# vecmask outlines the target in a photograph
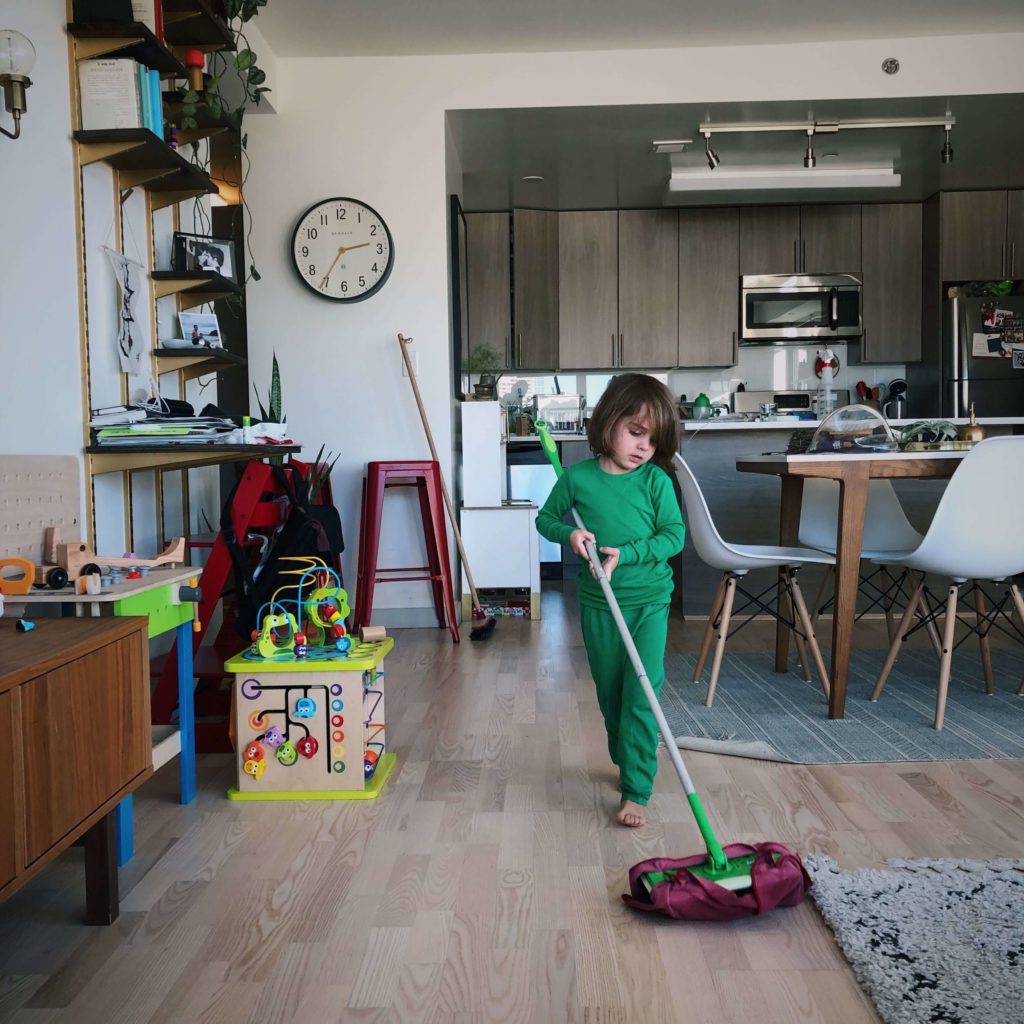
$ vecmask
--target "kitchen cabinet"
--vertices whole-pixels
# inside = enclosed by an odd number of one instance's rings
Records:
[[[946,281],[985,279],[1024,276],[1024,192],[994,190],[973,192],[943,192],[940,197],[940,218],[941,280]]]
[[[678,214],[676,210],[631,210],[618,213],[618,269],[619,337],[618,366],[623,367],[654,368],[675,366],[678,356]]]
[[[867,205],[862,207],[862,315],[864,330],[861,345],[862,362],[906,363],[921,360],[922,313],[922,206],[916,203]]]
[[[597,369],[612,368],[618,365],[619,326],[618,315],[618,212],[610,211],[563,212],[558,215],[558,317],[559,321],[558,364],[560,369]]]
[[[740,258],[741,274],[749,275],[801,273],[822,274],[859,272],[861,265],[861,207],[857,205],[796,205],[768,207],[745,207],[740,210]]]
[[[469,351],[486,344],[498,352],[504,369],[512,368],[511,333],[511,224],[508,212],[465,214],[467,241],[467,280]]]
[[[705,208],[679,210],[679,273],[678,296],[679,339],[677,365],[681,367],[731,366],[736,364],[739,303],[740,216],[737,208]]]
[[[545,370],[557,368],[558,354],[558,214],[554,211],[516,209],[513,213],[513,249],[514,343],[512,347],[512,369]]]
[[[18,820],[19,815],[16,811],[17,793],[13,771],[8,770],[0,773],[0,820],[6,824],[0,831],[0,890],[16,877],[18,867],[18,862],[14,831],[9,825]],[[8,757],[16,758],[18,749],[15,745],[14,706],[14,698],[11,692],[0,693],[0,749],[4,750]]]

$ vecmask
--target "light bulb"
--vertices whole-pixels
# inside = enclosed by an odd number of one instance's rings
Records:
[[[2,29],[0,33],[0,75],[9,75],[28,76],[34,66],[36,55],[33,45],[28,38],[21,33],[10,29]]]

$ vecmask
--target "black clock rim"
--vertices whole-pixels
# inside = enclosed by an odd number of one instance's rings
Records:
[[[366,300],[378,292],[388,280],[394,266],[395,252],[393,237],[385,220],[378,211],[364,201],[349,196],[337,196],[323,199],[313,204],[301,213],[294,228],[290,247],[289,260],[299,280],[314,294],[323,300],[347,304],[355,303]],[[338,202],[348,202],[357,204],[378,218],[385,230],[389,246],[389,258],[388,263],[380,279],[368,290],[357,296],[347,297],[326,295],[313,286],[307,277],[301,273],[294,257],[295,245],[302,221],[313,211],[324,205]]]

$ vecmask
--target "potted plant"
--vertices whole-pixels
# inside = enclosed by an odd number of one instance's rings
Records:
[[[472,349],[466,366],[471,374],[479,374],[479,382],[474,385],[474,393],[475,397],[492,398],[496,397],[496,386],[500,373],[496,377],[494,373],[502,368],[503,362],[498,352],[492,347],[486,344],[481,344]]]

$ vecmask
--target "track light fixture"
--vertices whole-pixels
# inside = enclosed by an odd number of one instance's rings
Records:
[[[944,164],[949,164],[953,162],[954,152],[950,142],[950,127],[946,125],[945,132],[945,141],[940,153],[941,162]]]
[[[710,142],[710,133],[704,133],[706,148],[706,157],[708,164],[710,170],[715,170],[720,163],[720,159],[716,153],[711,149]]]
[[[868,118],[830,121],[770,122],[702,122],[698,129],[705,139],[707,160],[710,169],[714,170],[721,161],[711,148],[710,139],[712,134],[766,132],[806,132],[807,140],[803,164],[808,169],[816,167],[816,159],[813,149],[813,135],[818,134],[832,134],[851,129],[859,130],[940,126],[945,130],[945,142],[940,153],[942,163],[949,164],[953,159],[953,149],[950,143],[950,132],[957,119],[948,114],[940,117],[873,119]]]
[[[813,138],[814,132],[810,130],[807,132],[806,145],[806,149],[803,161],[804,168],[813,169],[816,165],[816,160],[813,149]]]

